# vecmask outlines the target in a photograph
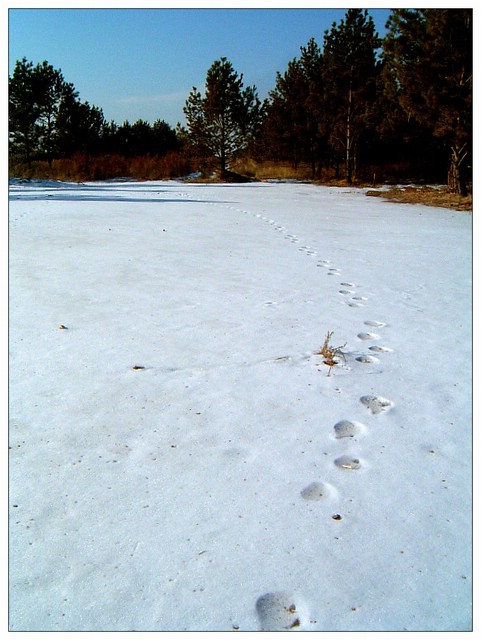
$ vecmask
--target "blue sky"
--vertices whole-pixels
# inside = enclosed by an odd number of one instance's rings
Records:
[[[125,120],[132,122],[140,118],[152,123],[157,119],[165,120],[172,126],[184,121],[182,109],[193,85],[203,92],[207,70],[215,60],[225,56],[244,77],[244,85],[256,85],[260,97],[264,98],[275,85],[276,71],[284,73],[290,60],[299,56],[300,50],[313,36],[321,47],[324,32],[345,16],[346,9],[180,9],[75,9],[9,9],[9,74],[13,69],[15,61],[25,57],[35,63],[45,60],[61,71],[66,81],[73,83],[81,99],[103,109],[105,118],[121,124]],[[380,36],[385,33],[384,26],[389,14],[389,9],[368,9]]]

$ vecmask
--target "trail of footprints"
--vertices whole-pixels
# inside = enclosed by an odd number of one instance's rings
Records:
[[[256,608],[261,630],[266,631],[295,630],[308,630],[318,623],[312,620],[307,607],[301,595],[289,592],[270,592],[257,599]],[[335,440],[339,441],[340,455],[334,458],[333,464],[340,473],[347,473],[358,472],[366,468],[366,462],[352,451],[350,443],[357,442],[358,438],[368,434],[369,428],[362,422],[344,418],[333,425],[331,435]],[[327,501],[331,504],[335,502],[338,495],[336,488],[331,484],[324,481],[316,480],[307,485],[300,491],[300,495],[304,501],[321,503]],[[379,415],[388,412],[393,406],[393,402],[383,396],[372,394],[367,394],[359,397],[359,402],[373,419],[377,419]],[[363,332],[357,335],[360,340],[375,340],[381,337],[377,334]],[[377,353],[387,353],[393,350],[387,347],[379,347],[375,345],[371,348]],[[377,321],[364,321],[366,326],[380,328],[385,324]],[[379,359],[368,356],[355,358],[360,362],[370,363]],[[342,521],[344,516],[338,513],[334,513],[330,516],[334,522]]]
[[[308,607],[299,593],[287,591],[274,591],[263,594],[258,598],[255,606],[261,629],[265,631],[296,630],[309,630],[317,622],[311,619]],[[355,451],[347,450],[351,446],[346,446],[369,433],[369,428],[362,422],[350,419],[342,419],[333,425],[330,436],[339,443],[339,454],[333,461],[334,472],[349,473],[361,471],[367,466],[363,459],[359,458]],[[335,502],[339,494],[334,484],[325,481],[313,480],[300,491],[300,496],[307,502],[314,503]],[[359,397],[359,402],[369,417],[376,421],[393,407],[393,401],[380,395],[366,394]],[[342,281],[338,290],[342,302],[353,308],[362,307],[369,298],[357,294],[356,284],[348,281]],[[366,320],[362,331],[356,335],[361,342],[372,342],[381,339],[379,332],[387,325],[383,321]],[[249,214],[269,224],[278,232],[283,233],[285,239],[296,245],[301,242],[296,235],[287,233],[287,229],[272,219],[259,214],[229,206],[227,208],[240,213]],[[358,363],[371,364],[380,362],[378,357],[393,351],[390,347],[375,344],[368,347],[371,354],[361,354],[355,358]],[[319,259],[316,266],[327,271],[327,276],[334,278],[342,277],[341,270],[333,266],[329,259]],[[316,256],[319,252],[307,245],[302,245],[297,249],[309,256]],[[343,515],[336,513],[331,515],[332,521],[343,521]],[[180,196],[192,198],[191,193],[182,193]],[[275,305],[277,302],[266,302],[265,305]]]
[[[256,603],[256,610],[261,629],[265,631],[292,630],[307,630],[317,623],[310,618],[308,609],[301,595],[286,591],[268,592],[259,597]],[[357,454],[350,450],[352,442],[369,433],[369,428],[362,422],[344,418],[333,425],[331,435],[339,444],[339,454],[332,463],[339,473],[349,473],[361,471],[367,466],[364,460],[359,458]],[[337,498],[338,493],[335,486],[327,482],[316,480],[308,484],[299,492],[304,501],[321,503],[327,501],[331,503]],[[358,399],[366,414],[366,419],[378,420],[380,416],[386,413],[394,406],[390,399],[374,394],[365,394]],[[368,300],[367,296],[359,295],[356,290],[357,284],[347,281],[341,281],[338,293],[343,303],[353,308],[363,307]],[[374,320],[366,320],[362,331],[356,335],[361,342],[374,342],[381,339],[380,331],[386,326],[385,322]],[[284,234],[285,239],[296,245],[300,244],[300,240],[296,235],[288,233],[283,225],[277,224],[275,220],[262,215],[233,207],[226,207],[239,213],[250,214],[270,225],[277,231]],[[380,362],[379,356],[392,352],[391,347],[375,344],[368,347],[369,354],[361,354],[355,357],[356,361],[362,364],[375,364]],[[329,259],[319,258],[316,267],[325,270],[330,278],[339,278],[343,275],[341,270],[332,265]],[[318,256],[318,251],[307,245],[298,246],[298,250],[309,256]],[[344,516],[335,512],[331,517],[333,521],[342,521]],[[265,305],[275,305],[277,302],[266,302]]]
[[[311,620],[306,604],[299,594],[288,592],[271,592],[263,595],[257,600],[256,609],[261,629],[265,631],[290,630],[308,630],[316,621]],[[332,463],[338,473],[356,473],[368,467],[365,461],[358,456],[352,446],[358,439],[369,433],[369,427],[363,422],[350,419],[342,419],[333,425],[331,435],[339,444],[339,454]],[[324,481],[313,480],[299,492],[302,499],[311,503],[335,502],[338,493],[334,485]],[[359,397],[359,403],[366,413],[366,423],[370,419],[375,421],[393,407],[393,403],[390,399],[374,394],[366,394]],[[349,281],[341,281],[337,292],[342,302],[352,308],[362,308],[368,300],[367,296],[358,294],[356,284]],[[357,334],[357,338],[364,343],[375,342],[381,339],[380,333],[387,323],[376,320],[365,320],[363,329]],[[355,356],[355,361],[366,365],[379,363],[383,355],[393,351],[390,347],[372,343],[368,348],[369,353],[365,353]],[[258,213],[254,216],[273,226],[276,231],[283,233],[285,239],[296,245],[301,243],[296,235],[288,233],[285,227]],[[327,276],[334,279],[342,277],[342,272],[332,264],[329,259],[319,258],[316,267],[326,270]],[[309,245],[301,245],[297,249],[309,256],[317,256],[318,252]],[[331,516],[333,521],[343,521],[343,515],[334,512]],[[272,302],[266,304],[276,304]]]

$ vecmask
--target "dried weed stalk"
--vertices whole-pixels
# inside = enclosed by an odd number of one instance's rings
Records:
[[[342,350],[346,346],[347,342],[342,345],[337,347],[333,347],[330,343],[333,333],[328,331],[323,345],[317,355],[322,355],[324,359],[323,362],[325,365],[329,366],[328,376],[330,375],[332,367],[340,363],[338,359],[340,357],[345,361],[345,356]]]

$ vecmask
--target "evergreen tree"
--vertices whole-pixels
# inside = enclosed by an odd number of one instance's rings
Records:
[[[428,125],[417,120],[410,113],[405,111],[400,104],[398,92],[399,86],[384,59],[382,58],[377,90],[376,101],[373,107],[373,119],[375,123],[375,144],[371,159],[375,166],[374,172],[378,172],[376,176],[381,179],[404,180],[413,180],[442,181],[445,177],[446,172],[445,163],[445,153],[441,140],[433,135],[432,130]]]
[[[190,153],[191,157],[199,163],[201,170],[205,170],[205,162],[210,155],[208,135],[206,120],[204,112],[203,101],[200,91],[194,86],[189,95],[183,110],[186,117],[187,127],[178,127],[178,136],[183,142],[185,147]]]
[[[33,80],[34,88],[34,96],[38,109],[38,115],[36,125],[36,132],[41,153],[44,155],[50,164],[52,163],[55,147],[56,121],[59,110],[61,100],[65,92],[69,92],[77,98],[77,94],[74,90],[73,85],[67,86],[60,70],[55,69],[45,61],[37,65],[34,70]]]
[[[36,125],[40,112],[36,97],[33,79],[35,71],[32,63],[24,59],[16,62],[13,73],[9,80],[9,140],[10,154],[13,158],[30,163],[37,147]]]
[[[289,160],[293,162],[296,169],[300,162],[305,161],[308,155],[309,143],[308,139],[307,106],[309,87],[307,79],[304,74],[300,61],[295,58],[288,63],[287,71],[282,75],[278,72],[276,76],[276,86],[269,94],[269,98],[264,129],[265,143],[269,150],[270,157],[276,159]]]
[[[242,97],[241,106],[238,123],[242,137],[242,143],[239,149],[244,152],[248,152],[255,149],[261,134],[262,125],[265,115],[265,104],[261,102],[257,94],[256,86],[247,86],[242,93]]]
[[[263,132],[265,147],[272,159],[291,160],[296,168],[300,162],[309,162],[313,177],[318,173],[323,162],[326,158],[326,131],[325,112],[323,108],[322,54],[313,37],[305,47],[300,46],[301,56],[289,62],[286,72],[282,75],[278,72],[276,76],[276,86],[269,94]]]
[[[230,160],[241,151],[247,148],[257,130],[262,111],[255,87],[249,87],[243,90],[243,76],[238,74],[228,60],[223,57],[212,64],[207,73],[204,99],[194,86],[184,107],[187,123],[188,137],[191,145],[200,157],[206,158],[209,154],[218,160],[222,176],[226,174]]]
[[[376,32],[373,21],[365,9],[349,9],[344,20],[337,25],[333,23],[331,30],[325,32],[323,58],[324,108],[328,114],[330,133],[329,139],[331,145],[343,154],[345,162],[346,180],[348,184],[352,184],[360,144],[363,135],[369,127],[369,116],[371,107],[375,101],[376,79],[379,71],[375,53],[381,44]]]
[[[53,157],[55,142],[55,123],[62,95],[67,87],[60,70],[55,69],[45,61],[35,66],[24,57],[21,61],[17,61],[12,76],[9,80],[9,121],[11,152],[14,157],[18,156],[29,163],[35,155],[43,155],[51,163]]]
[[[129,147],[126,155],[133,156],[133,157],[146,155],[152,153],[152,127],[146,120],[139,119],[131,126],[130,135]]]
[[[61,72],[45,61],[35,66],[24,58],[16,63],[13,73],[9,80],[9,132],[10,156],[14,159],[29,163],[35,158],[46,158],[50,165],[54,157],[59,156],[65,157],[79,150],[90,151],[98,144],[104,124],[103,114],[101,110],[79,101],[77,92],[72,84],[65,81]]]
[[[90,106],[88,102],[80,102],[72,85],[68,84],[64,88],[55,122],[55,152],[61,157],[70,157],[76,152],[95,153],[101,151],[103,134],[106,124],[102,110],[94,106]]]
[[[157,155],[162,156],[171,151],[178,151],[180,147],[179,141],[177,138],[175,130],[163,120],[158,119],[153,123],[151,131],[152,147],[152,152]]]
[[[409,118],[414,118],[421,126],[428,127],[433,135],[444,142],[449,159],[448,184],[452,191],[466,195],[469,176],[467,167],[471,156],[472,132],[472,9],[432,9],[416,10],[400,9],[393,11],[388,22],[389,31],[384,40],[384,57],[394,81],[399,103]]]
[[[301,47],[300,65],[307,89],[304,105],[305,115],[305,136],[307,148],[308,159],[311,165],[312,176],[315,177],[316,171],[320,171],[322,163],[328,161],[327,152],[327,142],[329,127],[324,106],[324,96],[323,69],[324,59],[319,47],[312,37],[306,47]],[[316,163],[320,165],[316,170]]]
[[[109,154],[118,153],[117,142],[119,127],[112,119],[109,123],[105,122],[102,128],[100,143],[100,150],[102,153]]]
[[[102,144],[102,148],[105,153],[115,154],[127,157],[134,155],[131,153],[132,145],[132,125],[127,119],[120,125],[112,121],[105,127]]]

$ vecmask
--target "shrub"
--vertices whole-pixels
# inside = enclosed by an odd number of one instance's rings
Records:
[[[142,180],[157,180],[177,178],[189,174],[192,170],[192,163],[186,156],[179,152],[169,152],[163,157],[147,155],[130,158],[117,154],[112,154],[97,156],[82,153],[78,153],[69,158],[54,159],[50,167],[47,161],[34,161],[29,165],[22,163],[11,163],[9,167],[9,177],[25,178],[52,179],[67,181],[88,181],[105,180],[123,177]]]

